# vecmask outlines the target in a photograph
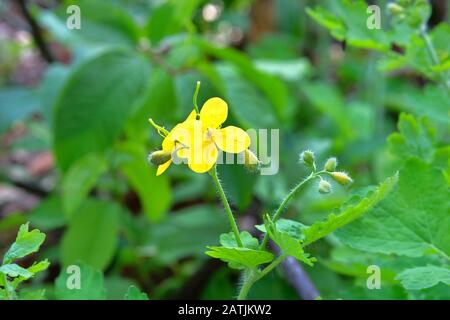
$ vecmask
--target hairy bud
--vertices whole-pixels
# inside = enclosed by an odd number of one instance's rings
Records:
[[[259,171],[260,166],[260,162],[256,155],[250,150],[248,149],[247,148],[244,152],[244,166],[250,171],[255,172]]]
[[[353,181],[349,175],[347,173],[343,172],[332,172],[330,173],[333,179],[338,183],[344,186],[351,184]]]
[[[331,192],[332,190],[331,184],[328,181],[321,179],[319,183],[318,188],[319,193],[323,194],[327,194]]]
[[[171,153],[166,151],[160,150],[159,150],[149,154],[148,159],[149,162],[154,165],[157,166],[161,165],[165,163],[171,159]]]
[[[404,12],[404,8],[398,4],[392,2],[387,5],[388,12],[389,11],[391,14],[396,15],[397,15]]]
[[[331,172],[335,170],[337,166],[337,159],[334,157],[332,157],[327,160],[324,166],[324,170]]]
[[[313,152],[309,150],[305,150],[307,151],[303,151],[300,155],[300,161],[309,167],[314,167],[315,165],[315,157]]]

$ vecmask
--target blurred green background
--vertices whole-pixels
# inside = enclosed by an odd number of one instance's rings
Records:
[[[436,76],[427,67],[427,53],[422,47],[409,47],[411,31],[402,29],[395,45],[384,37],[392,28],[386,12],[386,1],[375,1],[382,9],[382,30],[369,30],[364,25],[368,16],[365,1],[354,7],[346,1],[266,0],[185,0],[1,1],[0,11],[0,253],[13,241],[19,225],[27,221],[48,235],[37,256],[50,259],[50,269],[25,286],[29,288],[46,288],[46,298],[57,298],[53,283],[65,266],[80,262],[102,272],[107,293],[102,298],[120,299],[132,283],[154,299],[182,298],[199,299],[232,299],[240,274],[204,255],[206,245],[217,245],[219,233],[228,231],[227,221],[209,175],[194,174],[184,166],[172,166],[163,176],[155,177],[156,170],[146,162],[148,153],[160,148],[161,138],[148,123],[148,117],[170,129],[192,110],[192,97],[197,79],[202,82],[199,104],[214,96],[222,97],[229,103],[230,113],[227,122],[245,128],[280,129],[280,170],[275,176],[252,175],[239,165],[220,166],[219,171],[227,193],[243,228],[253,232],[263,213],[272,211],[291,187],[308,172],[298,164],[300,151],[308,149],[314,150],[321,164],[329,155],[338,157],[341,169],[348,171],[355,180],[353,188],[376,184],[400,168],[401,164],[389,149],[387,137],[395,131],[399,115],[404,111],[418,118],[424,115],[435,133],[437,146],[448,146],[450,98]],[[315,245],[309,250],[320,259],[314,268],[304,267],[324,299],[393,299],[450,297],[448,286],[441,284],[427,291],[409,292],[393,280],[400,264],[408,265],[408,259],[365,253],[343,245],[333,235]],[[296,197],[285,216],[309,224],[324,217],[348,198],[348,191],[336,185],[333,194],[321,196],[313,185]],[[429,25],[441,58],[449,64],[449,4],[445,1],[434,1]],[[282,272],[276,272],[256,284],[249,297],[264,299],[298,299],[298,295],[287,283]],[[369,290],[365,287],[368,264],[386,265],[382,290]],[[81,29],[68,29],[66,8],[75,3],[81,10]],[[335,14],[335,19],[317,9],[315,19],[306,10],[317,5]],[[444,169],[448,161],[448,147],[441,158]],[[339,36],[341,24],[345,26],[345,36]],[[321,21],[334,33],[335,38],[321,25]],[[25,3],[29,17],[25,15],[20,3]]]

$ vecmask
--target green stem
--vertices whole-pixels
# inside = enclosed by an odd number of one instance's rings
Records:
[[[265,276],[274,269],[285,259],[287,255],[283,254],[282,254],[272,261],[268,266],[264,268],[261,272],[257,273],[253,271],[248,275],[244,281],[237,299],[240,300],[245,300],[251,287],[259,280]]]
[[[197,103],[197,98],[201,84],[201,83],[202,82],[198,81],[197,80],[196,89],[193,96],[193,104],[196,111],[197,115],[199,114],[199,109]]]
[[[229,222],[236,239],[236,241],[239,247],[243,247],[243,245],[240,236],[239,230],[235,220],[229,204],[217,174],[217,168],[215,165],[214,168],[210,171],[214,181],[220,197],[223,204],[229,220]]]
[[[426,25],[422,26],[420,30],[420,34],[424,41],[428,52],[434,65],[440,65],[441,63],[431,39],[428,34],[426,29]],[[439,73],[438,71],[438,74],[446,88],[450,93],[450,83],[444,73]]]
[[[275,222],[279,217],[289,202],[302,186],[311,180],[315,178],[321,174],[325,172],[325,171],[314,172],[314,170],[311,174],[295,186],[291,191],[284,199],[278,208],[275,212],[272,218],[272,221]],[[260,246],[260,250],[264,250],[267,244],[269,238],[268,233],[265,233],[264,237]]]
[[[5,285],[5,288],[6,300],[13,300],[17,297],[16,296],[14,289],[9,282],[7,276],[3,274],[2,275],[3,281]]]

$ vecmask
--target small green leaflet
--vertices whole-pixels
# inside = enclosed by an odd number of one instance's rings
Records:
[[[398,188],[372,209],[361,219],[339,230],[336,235],[341,241],[350,246],[364,251],[403,255],[417,257],[431,253],[437,253],[450,261],[450,191],[442,173],[438,170],[418,160],[414,159],[407,162],[401,171]]]
[[[310,266],[313,266],[313,263],[318,259],[309,257],[309,254],[305,253],[302,247],[300,240],[294,237],[287,232],[282,231],[278,230],[275,223],[270,219],[269,215],[264,215],[265,228],[268,232],[270,237],[280,248],[283,253],[292,256]]]
[[[6,253],[3,260],[3,264],[8,264],[17,259],[25,256],[32,253],[36,252],[44,241],[45,239],[45,234],[41,232],[37,229],[31,230],[33,231],[28,231],[29,227],[29,223],[21,225],[15,241]]]
[[[240,237],[244,247],[251,249],[257,249],[258,247],[258,239],[252,237],[250,233],[246,231],[244,231],[240,233]],[[228,232],[230,233],[224,233],[220,235],[220,244],[225,247],[238,247],[236,240],[236,239],[233,232]]]
[[[106,291],[104,285],[104,280],[102,272],[83,263],[78,263],[68,267],[63,267],[60,274],[55,281],[55,295],[57,299],[62,300],[102,300],[106,299]]]
[[[316,222],[304,231],[305,239],[302,246],[306,246],[324,237],[334,231],[348,224],[361,216],[367,212],[388,195],[397,183],[398,179],[398,174],[388,178],[373,191],[369,192],[365,197],[361,199],[356,203],[354,203],[354,199],[351,199],[351,203],[347,203],[341,208],[337,214],[333,213],[328,216],[325,221]]]
[[[17,278],[13,280],[13,287],[16,288],[18,284],[32,277],[38,273],[43,271],[47,269],[50,264],[50,262],[46,259],[37,263],[32,263],[34,264],[25,270],[31,274],[31,276],[24,275],[20,274]]]
[[[278,231],[287,233],[288,234],[292,237],[299,240],[304,240],[304,233],[303,235],[304,230],[308,228],[309,227],[297,221],[286,219],[279,219],[275,222],[275,226]],[[256,225],[255,227],[262,232],[267,233],[266,228],[264,224],[262,225]]]
[[[16,264],[5,264],[0,267],[0,273],[7,275],[14,278],[17,277],[23,277],[24,279],[28,279],[32,277],[34,273],[32,273],[26,269]]]
[[[396,280],[400,280],[403,286],[408,290],[419,290],[432,287],[436,285],[441,282],[450,285],[450,269],[436,266],[428,265],[428,266],[412,268],[404,271],[397,275]]]
[[[136,287],[132,285],[132,286],[129,287],[125,295],[125,300],[149,300],[148,296],[146,293],[142,292]]]
[[[388,140],[390,152],[402,159],[407,159],[413,157],[421,159],[426,162],[430,162],[432,159],[435,151],[434,144],[435,131],[428,123],[428,121],[424,118],[417,120],[411,115],[401,113],[398,125],[399,132],[394,133],[389,136]]]
[[[204,252],[208,255],[214,258],[218,258],[226,262],[230,263],[230,267],[238,269],[242,269],[245,267],[251,268],[255,268],[262,264],[271,262],[273,259],[273,254],[269,252],[265,251],[251,249],[240,247],[228,247],[208,246],[209,251]]]

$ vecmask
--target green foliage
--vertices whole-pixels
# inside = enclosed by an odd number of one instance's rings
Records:
[[[377,252],[417,257],[427,254],[436,253],[448,258],[450,254],[450,235],[447,231],[450,224],[450,196],[448,187],[440,171],[432,168],[419,160],[409,160],[400,172],[398,187],[382,201],[371,209],[363,218],[339,230],[336,234],[341,241],[355,248],[371,252]]]
[[[396,279],[401,281],[403,286],[409,290],[418,290],[432,287],[436,285],[440,282],[450,285],[450,269],[444,267],[440,267],[429,265],[427,266],[408,269],[404,271],[397,275]]]
[[[81,261],[91,266],[102,270],[106,268],[113,258],[117,245],[117,238],[119,230],[119,220],[120,216],[123,212],[121,208],[113,203],[99,200],[88,199],[69,223],[68,229],[64,235],[61,246],[61,260],[65,266]]]
[[[149,300],[147,294],[142,292],[137,288],[134,286],[130,286],[127,291],[124,298],[126,299],[124,300]]]
[[[251,249],[243,247],[226,247],[208,246],[208,251],[204,252],[208,255],[214,258],[217,258],[229,263],[229,266],[236,269],[254,268],[262,264],[267,263],[273,260],[273,254],[269,252],[260,250]]]

